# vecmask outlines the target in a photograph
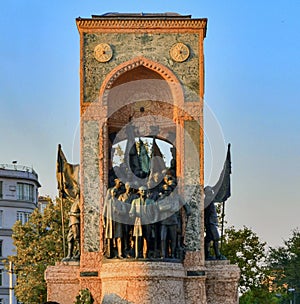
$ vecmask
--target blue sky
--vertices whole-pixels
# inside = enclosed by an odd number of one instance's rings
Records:
[[[0,58],[0,138],[1,142],[0,163],[9,163],[16,159],[19,164],[31,166],[38,172],[41,184],[40,194],[54,197],[56,193],[55,166],[57,146],[60,142],[69,162],[78,162],[79,84],[79,36],[75,22],[76,17],[89,17],[93,14],[102,14],[108,12],[176,12],[182,14],[190,14],[195,18],[208,18],[208,28],[205,43],[205,98],[208,115],[213,115],[222,132],[225,144],[232,143],[232,195],[226,205],[226,218],[228,224],[239,228],[245,225],[257,233],[260,238],[272,246],[281,245],[291,234],[291,230],[300,226],[300,197],[298,189],[300,184],[300,102],[300,0],[257,1],[203,1],[199,0],[173,1],[148,1],[44,0],[10,1],[1,2],[0,35],[1,39]],[[206,169],[206,184],[214,184],[220,172],[225,156],[225,151],[220,149],[219,156],[206,162],[216,164]]]

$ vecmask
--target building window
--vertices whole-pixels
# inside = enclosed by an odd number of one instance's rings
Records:
[[[4,299],[0,298],[0,304],[4,304]]]
[[[4,182],[0,181],[0,199],[3,198],[3,183]],[[0,303],[1,304],[1,301]]]
[[[26,224],[24,223],[28,222],[30,214],[32,213],[29,212],[17,211],[17,221],[21,221],[22,224]]]
[[[0,286],[3,286],[3,269],[0,269]],[[0,303],[1,303],[1,302],[0,301]]]
[[[0,240],[0,257],[4,256],[3,255],[3,240]],[[1,304],[1,301],[0,303]]]
[[[18,200],[31,201],[33,202],[34,200],[34,194],[33,196],[34,190],[34,186],[30,184],[22,183],[18,183],[17,186],[17,198]]]
[[[0,210],[0,228],[3,228],[3,210]]]

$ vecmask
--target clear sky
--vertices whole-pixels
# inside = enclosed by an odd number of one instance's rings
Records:
[[[206,112],[219,127],[223,137],[223,149],[211,160],[208,144],[206,148],[206,184],[214,185],[218,177],[225,157],[224,147],[229,141],[232,145],[232,195],[226,204],[226,219],[228,224],[239,228],[245,225],[257,233],[260,238],[271,246],[278,246],[291,235],[291,230],[300,226],[300,122],[299,117],[300,109],[300,0],[209,1],[197,0],[174,1],[154,0],[106,1],[94,0],[11,0],[1,2],[0,35],[1,39],[0,58],[0,139],[1,143],[0,163],[10,163],[14,160],[23,165],[32,166],[38,172],[41,185],[40,194],[53,197],[57,194],[55,178],[57,146],[60,142],[69,162],[79,162],[78,148],[79,122],[79,38],[74,18],[110,12],[176,12],[182,14],[190,14],[195,18],[208,18],[208,28],[205,43],[205,92]],[[211,127],[206,119],[207,133]]]

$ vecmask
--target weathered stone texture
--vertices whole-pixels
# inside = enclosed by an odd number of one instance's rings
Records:
[[[99,166],[99,122],[91,120],[83,122],[83,136],[84,140],[82,142],[82,158],[83,182],[82,181],[83,188],[83,245],[85,251],[100,251],[100,189]]]
[[[205,261],[206,271],[206,286],[207,304],[233,304],[238,303],[238,287],[240,276],[240,268],[236,265],[230,265],[230,261]]]
[[[151,262],[133,262],[125,263],[119,262],[117,263],[104,263],[101,270],[102,290],[104,299],[113,298],[126,299],[129,303],[138,304],[148,304],[157,303],[164,304],[185,303],[184,293],[184,280],[185,274],[183,266],[179,263]]]
[[[199,99],[199,56],[199,35],[195,33],[101,33],[84,33],[84,60],[83,64],[84,68],[84,102],[94,102],[98,100],[100,88],[107,74],[113,69],[124,62],[132,59],[135,57],[141,56],[162,64],[171,69],[180,81],[184,88],[185,96],[185,101],[194,101]],[[169,49],[177,42],[182,42],[189,46],[190,52],[190,56],[187,61],[181,63],[175,62],[170,58]],[[109,43],[113,50],[113,57],[109,62],[103,63],[98,62],[94,57],[94,48],[100,43]]]
[[[194,276],[192,277],[186,277],[185,280],[185,304],[207,304],[206,296],[205,281],[206,277],[205,276],[199,277]]]
[[[201,241],[202,234],[201,231],[203,231],[203,225],[201,219],[201,200],[200,185],[185,185],[185,194],[184,196],[185,200],[189,205],[191,209],[191,215],[188,220],[186,229],[185,240],[186,248],[187,252],[191,251],[194,252],[202,250]]]
[[[78,261],[73,263],[57,263],[56,266],[48,266],[45,275],[45,279],[47,282],[47,297],[49,301],[56,301],[61,304],[67,304],[74,303],[76,295],[78,294],[80,289],[79,284],[79,265]]]

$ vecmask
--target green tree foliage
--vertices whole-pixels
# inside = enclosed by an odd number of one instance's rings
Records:
[[[87,288],[85,289],[84,289],[80,291],[78,296],[76,296],[76,300],[74,304],[93,304],[94,302],[94,300],[89,290]]]
[[[241,271],[240,285],[239,289],[240,293],[244,293],[247,291],[262,288],[267,276],[267,271],[265,261],[266,252],[265,251],[265,247],[266,243],[260,241],[258,236],[250,229],[244,226],[242,229],[237,230],[233,227],[225,229],[222,247],[222,252],[232,264],[236,264],[240,267]]]
[[[279,298],[274,294],[270,292],[266,286],[263,286],[249,290],[242,295],[239,300],[239,304],[275,304],[280,303],[281,299]]]
[[[270,269],[270,277],[272,282],[272,286],[274,290],[283,294],[286,293],[290,298],[294,297],[292,293],[287,293],[289,288],[295,289],[296,293],[296,297],[299,302],[300,296],[300,234],[299,230],[294,230],[291,237],[286,241],[284,241],[284,246],[276,248],[270,248],[268,260],[268,265]]]
[[[15,291],[18,300],[26,304],[36,304],[46,302],[46,283],[44,279],[44,273],[48,265],[54,265],[56,261],[63,259],[62,230],[60,204],[53,204],[50,200],[42,215],[37,208],[31,215],[28,222],[23,225],[20,221],[17,221],[13,228],[13,242],[16,248],[16,255],[8,258],[14,264],[14,271],[17,275]],[[69,207],[63,208],[69,210]]]

